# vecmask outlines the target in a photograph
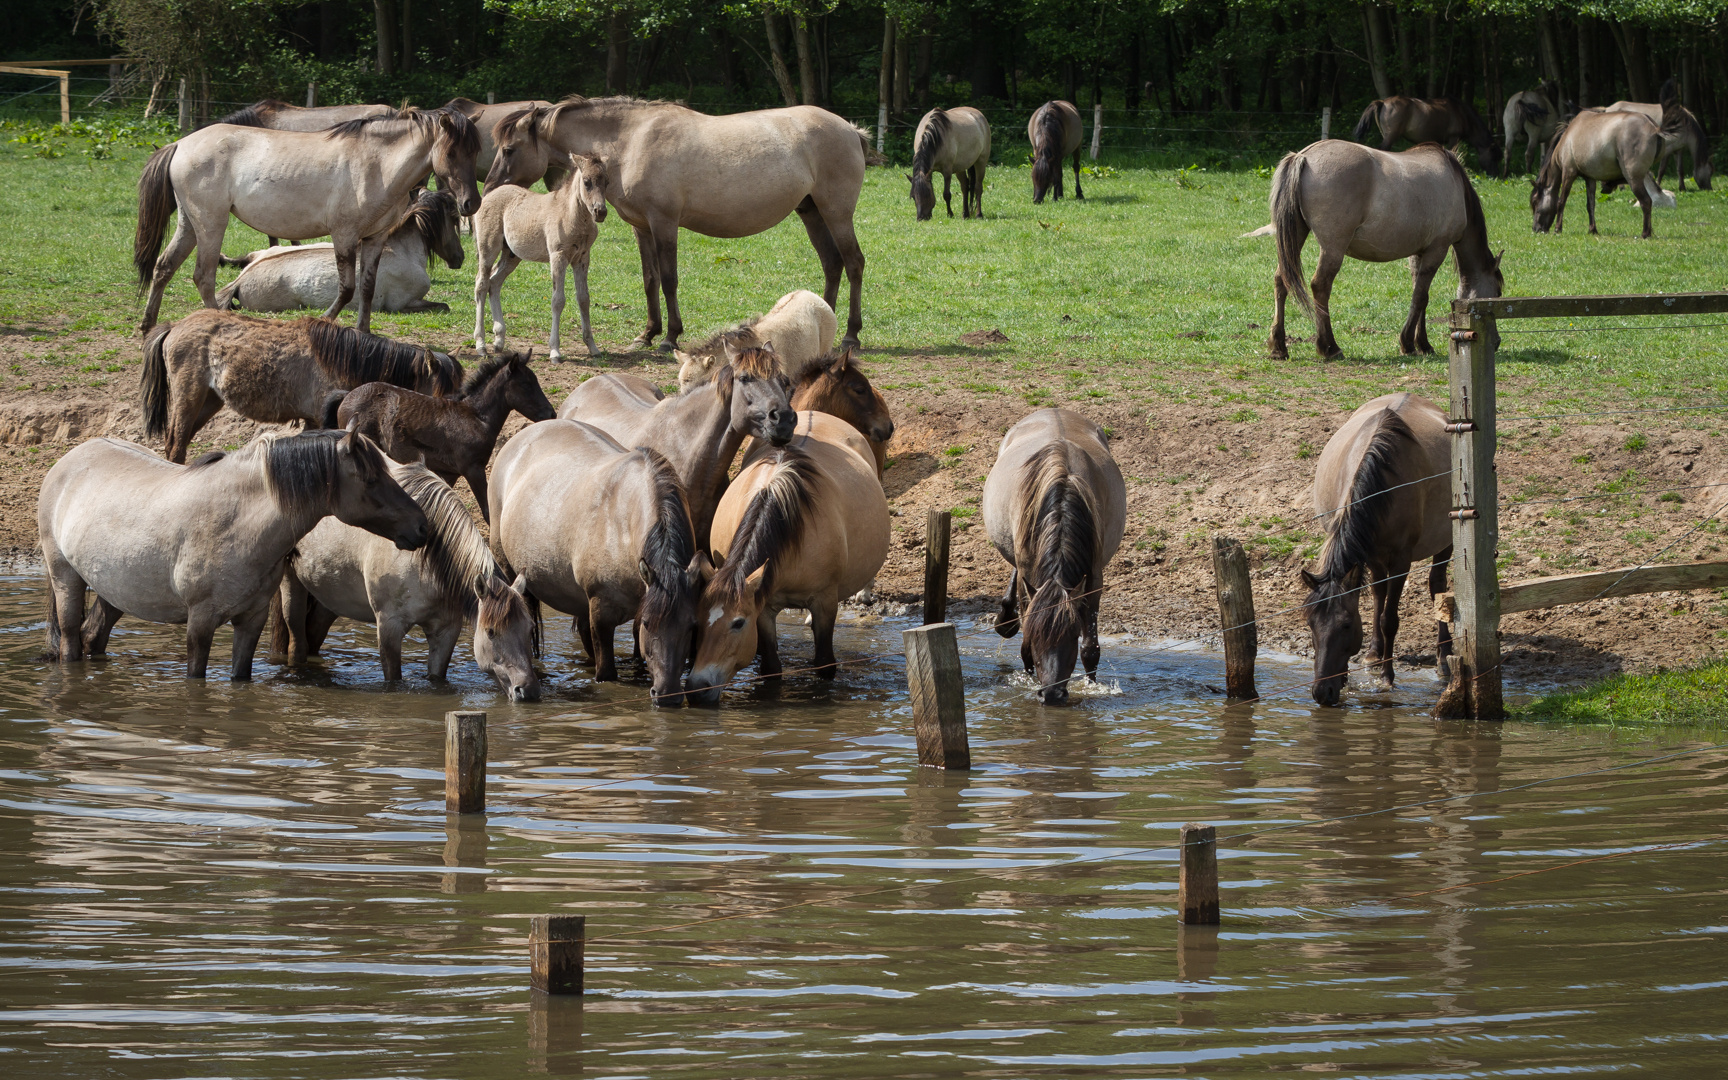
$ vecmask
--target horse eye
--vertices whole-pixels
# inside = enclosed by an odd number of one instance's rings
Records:
[[[744,628],[746,621],[743,617],[736,617],[732,623],[731,629],[735,632],[742,630]]]

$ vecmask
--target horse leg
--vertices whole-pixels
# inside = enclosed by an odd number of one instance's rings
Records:
[[[948,217],[953,218],[951,200],[951,186],[952,174],[948,173],[944,173],[944,184],[943,195]],[[963,189],[963,214],[965,210],[966,194]]]
[[[1086,601],[1086,617],[1084,627],[1084,643],[1081,653],[1081,659],[1089,681],[1096,682],[1097,669],[1101,656],[1101,649],[1098,639],[1098,599],[1095,591],[1094,596]]]
[[[555,248],[550,253],[550,272],[552,279],[551,322],[549,345],[550,349],[549,358],[554,363],[561,363],[564,359],[560,346],[560,325],[565,302],[566,262],[563,252]]]
[[[59,633],[59,651],[57,659],[62,662],[81,661],[84,657],[84,626],[87,583],[73,571],[69,564],[58,560],[58,565],[50,564],[50,589],[52,593],[52,610],[49,618],[54,620]]]
[[[308,655],[319,655],[330,630],[338,616],[334,610],[326,607],[309,596],[304,624],[305,628],[306,646]]]
[[[834,628],[837,618],[839,597],[818,597],[810,610],[814,643],[814,664],[817,677],[828,680],[834,679],[839,672],[833,645]]]
[[[1372,589],[1375,599],[1374,647],[1375,658],[1381,669],[1381,687],[1390,691],[1394,685],[1394,664],[1395,640],[1399,624],[1399,607],[1403,589],[1408,577],[1409,563],[1390,564],[1385,575],[1376,574]]]
[[[1006,638],[1011,637],[1019,631],[1019,618],[1017,609],[1018,599],[1018,585],[1019,571],[1016,567],[1011,573],[1007,589],[999,602],[998,616],[994,627],[999,636]]]
[[[1433,278],[1444,261],[1448,248],[1446,244],[1442,243],[1427,251],[1411,257],[1410,263],[1413,287],[1410,311],[1399,338],[1400,355],[1418,354],[1431,356],[1433,352],[1426,328],[1426,310]]]
[[[648,312],[648,322],[644,329],[627,347],[631,351],[648,348],[662,329],[660,294],[661,285],[659,271],[659,263],[654,236],[647,226],[634,227],[638,245]]]
[[[573,619],[573,623],[586,655],[589,663],[596,663],[596,653],[587,604],[579,601]]]
[[[332,241],[339,282],[338,295],[322,317],[333,321],[354,297],[356,277],[356,267],[359,254],[357,238],[346,237],[339,239],[333,236]]]
[[[1275,270],[1274,277],[1274,320],[1267,344],[1269,355],[1272,359],[1284,360],[1288,358],[1288,353],[1285,320],[1285,314],[1288,289],[1282,277]]]
[[[683,328],[677,296],[678,280],[677,249],[677,224],[671,221],[657,235],[656,245],[660,266],[660,280],[665,299],[667,315],[666,333],[659,347],[663,353],[670,353],[675,350]]]
[[[209,656],[217,624],[209,611],[201,608],[189,609],[186,636],[187,678],[202,679],[206,677]]]
[[[233,646],[231,658],[231,682],[251,682],[254,657],[265,626],[268,614],[268,602],[264,601],[254,610],[238,615],[232,620],[233,630]]]
[[[1320,260],[1310,284],[1310,288],[1317,327],[1316,350],[1322,359],[1332,359],[1342,356],[1342,351],[1335,340],[1329,308],[1330,297],[1334,280],[1341,268],[1343,259],[1342,253],[1333,253],[1322,248]]]
[[[409,625],[392,614],[377,613],[377,634],[378,648],[385,681],[395,683],[402,679],[402,647]]]
[[[145,313],[140,325],[140,332],[147,335],[157,322],[160,308],[166,288],[183,262],[191,253],[197,242],[195,231],[183,212],[178,215],[175,229],[168,244],[156,260],[152,274],[151,287]]]
[[[1084,200],[1084,194],[1081,182],[1081,162],[1080,151],[1077,147],[1072,156],[1072,164],[1074,176],[1077,200]]]
[[[1649,178],[1647,174],[1630,181],[1629,185],[1632,189],[1635,198],[1643,213],[1643,231],[1641,235],[1641,239],[1649,239],[1653,236],[1652,223],[1652,214],[1653,200],[1647,188]]]
[[[203,383],[192,383],[179,396],[179,408],[171,412],[166,438],[165,455],[170,462],[184,465],[192,438],[222,409],[223,401],[216,392]],[[191,383],[190,375],[185,381]]]
[[[82,629],[86,656],[92,658],[105,655],[111,630],[123,613],[120,609],[100,596],[95,594],[95,601],[84,621]]]
[[[448,668],[462,628],[462,617],[458,614],[454,617],[439,615],[423,625],[428,645],[427,673],[430,680],[442,682],[446,681]]]
[[[590,256],[589,252],[584,251],[571,261],[572,276],[581,320],[581,326],[584,343],[590,356],[599,356],[600,352],[592,332],[590,313],[590,298],[588,275]]]
[[[807,196],[798,206],[797,211],[821,263],[824,274],[824,299],[831,309],[837,308],[838,287],[843,266],[843,261],[833,235],[811,197]]]
[[[615,636],[616,624],[603,616],[599,609],[599,600],[591,598],[589,604],[589,619],[592,627],[596,666],[595,681],[600,682],[618,680],[615,655]]]
[[[473,341],[475,350],[484,356],[486,350],[485,339],[485,313],[487,301],[491,293],[491,271],[493,260],[489,257],[489,253],[482,249],[477,256],[478,265],[474,287],[475,320]]]
[[[278,591],[277,606],[281,622],[272,645],[272,654],[282,656],[287,666],[296,667],[303,665],[309,652],[306,631],[307,617],[311,601],[309,594],[290,568],[284,575]]]
[[[520,258],[507,249],[492,273],[489,288],[489,301],[492,318],[493,349],[501,352],[505,347],[506,331],[501,300],[501,292],[504,282],[520,264]]]
[[[766,608],[757,616],[758,646],[758,675],[763,678],[779,678],[783,670],[778,649],[777,626],[778,611],[771,608]]]
[[[839,253],[850,285],[849,310],[846,333],[841,342],[841,347],[857,348],[862,325],[861,308],[862,282],[866,261],[855,235],[851,208],[831,214],[824,214],[822,220],[835,247]]]
[[[489,511],[489,498],[486,471],[486,461],[480,460],[473,463],[469,470],[462,474],[475,498],[484,522],[490,526]]]
[[[370,333],[370,319],[376,286],[378,269],[386,236],[382,233],[370,240],[363,241],[357,259],[360,271],[358,287],[359,299],[356,329],[363,333]]]
[[[1436,618],[1437,640],[1437,669],[1440,679],[1445,682],[1450,680],[1450,666],[1449,659],[1453,652],[1450,624],[1445,620]],[[1449,546],[1434,556],[1429,573],[1429,590],[1431,598],[1447,592],[1447,568],[1453,549]]]

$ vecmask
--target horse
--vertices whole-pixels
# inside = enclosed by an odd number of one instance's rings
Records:
[[[443,681],[465,620],[474,621],[474,661],[512,701],[539,701],[542,689],[534,664],[540,634],[538,610],[519,578],[513,585],[500,571],[484,537],[453,490],[423,465],[391,462],[390,476],[422,509],[430,526],[427,544],[413,552],[400,552],[385,540],[334,519],[325,519],[304,536],[288,558],[277,599],[272,604],[273,654],[285,654],[289,666],[303,666],[315,638],[320,642],[336,616],[377,625],[378,648],[385,681],[396,682],[402,678],[402,641],[412,626],[422,626],[428,646],[427,672],[430,679]]]
[[[889,511],[866,443],[850,425],[820,412],[799,412],[796,436],[782,448],[758,444],[723,497],[714,520],[713,549],[724,560],[708,581],[699,602],[698,639],[688,685],[691,704],[718,706],[723,687],[755,657],[759,677],[777,677],[782,673],[777,640],[778,612],[791,606],[808,610],[814,638],[814,670],[818,678],[833,679],[839,670],[832,639],[840,602],[868,586],[885,562],[890,536]]]
[[[582,382],[564,399],[557,416],[590,424],[626,446],[649,446],[669,460],[686,492],[697,543],[706,550],[716,506],[727,483],[727,474],[745,437],[753,436],[780,447],[792,438],[795,415],[788,401],[789,385],[771,349],[744,349],[715,375],[709,384],[695,386],[688,392],[664,398],[658,388],[637,376],[607,373]]]
[[[995,630],[1005,638],[1022,631],[1021,663],[1037,679],[1039,696],[1046,705],[1066,704],[1077,658],[1083,663],[1087,678],[1095,680],[1100,654],[1097,627],[1104,569],[1120,545],[1126,522],[1126,493],[1122,475],[1109,450],[1104,431],[1089,418],[1065,409],[1040,409],[1019,420],[1004,436],[982,492],[982,514],[991,543],[1012,569],[1008,587],[1001,600]],[[1027,598],[1021,607],[1021,581]]]
[[[493,544],[533,596],[557,610],[572,614],[598,681],[617,680],[613,635],[618,625],[633,620],[636,640],[651,677],[651,702],[659,707],[684,704],[681,682],[697,626],[696,598],[712,566],[696,542],[684,490],[671,463],[647,446],[630,450],[589,424],[557,419],[536,423],[514,436],[499,454],[490,495]]]
[[[1586,110],[1559,127],[1549,147],[1541,173],[1532,182],[1530,202],[1535,233],[1562,232],[1565,206],[1576,178],[1584,177],[1590,234],[1596,234],[1596,186],[1599,181],[1625,182],[1643,213],[1642,239],[1652,238],[1652,205],[1658,203],[1669,209],[1677,205],[1673,195],[1661,189],[1651,174],[1663,142],[1657,123],[1638,113]]]
[[[432,282],[426,267],[434,253],[453,270],[462,267],[465,253],[459,233],[455,199],[446,191],[423,190],[416,195],[411,208],[386,238],[379,263],[374,308],[388,312],[448,312],[448,304],[424,300]],[[232,260],[222,255],[221,264],[243,267],[241,274],[217,294],[217,308],[275,312],[307,307],[325,308],[339,293],[339,280],[333,259],[333,244],[325,243],[286,248],[268,247]]]
[[[447,394],[461,383],[461,366],[447,356],[310,317],[290,321],[263,319],[217,310],[199,310],[174,323],[161,324],[146,340],[140,393],[147,436],[165,439],[167,459],[182,464],[193,436],[226,404],[244,417],[260,423],[284,423],[299,420],[312,427],[322,426],[339,393],[368,382],[383,381],[433,394]]]
[[[1326,538],[1317,574],[1304,569],[1299,574],[1309,593],[1303,609],[1313,637],[1315,658],[1312,698],[1321,706],[1337,706],[1347,681],[1349,662],[1364,645],[1359,600],[1365,570],[1370,574],[1374,608],[1373,650],[1369,664],[1379,666],[1383,689],[1393,688],[1393,659],[1400,598],[1412,563],[1430,556],[1429,594],[1446,592],[1446,566],[1452,554],[1450,456],[1445,414],[1433,403],[1405,392],[1377,397],[1358,408],[1328,441],[1317,463],[1313,492],[1314,509],[1325,519]],[[1448,678],[1452,646],[1447,622],[1437,621],[1437,664],[1442,681]]]
[[[1670,158],[1675,159],[1679,190],[1684,192],[1686,179],[1677,156],[1683,151],[1690,154],[1693,166],[1693,178],[1700,190],[1711,190],[1713,173],[1709,142],[1701,124],[1693,113],[1676,102],[1670,106],[1624,101],[1617,101],[1604,111],[1611,112],[1629,112],[1644,116],[1657,124],[1663,136],[1657,162],[1656,179],[1659,186]]]
[[[785,368],[798,368],[829,353],[838,326],[835,312],[821,297],[810,291],[799,289],[784,295],[766,313],[720,332],[688,350],[675,350],[674,357],[681,362],[678,379],[681,390],[706,379],[727,362],[728,348],[733,353],[752,347],[770,346]]]
[[[37,519],[49,589],[46,659],[65,663],[104,654],[111,629],[122,614],[157,623],[186,624],[187,677],[203,679],[215,630],[226,622],[234,625],[231,679],[249,681],[254,653],[287,555],[326,515],[382,536],[403,550],[416,550],[428,541],[428,518],[391,477],[383,454],[362,435],[320,431],[281,437],[264,434],[237,452],[206,454],[190,466],[165,462],[141,446],[113,438],[90,439],[61,457],[42,480]],[[86,618],[86,587],[95,591],[96,601]]]
[[[1414,144],[1439,143],[1455,150],[1458,142],[1469,142],[1484,173],[1491,174],[1499,170],[1499,153],[1491,131],[1468,101],[1445,98],[1422,99],[1398,95],[1370,102],[1360,118],[1351,137],[1358,142],[1365,140],[1372,125],[1378,124],[1381,134],[1381,149],[1388,151],[1401,136]]]
[[[423,463],[447,484],[454,485],[457,476],[465,478],[484,518],[490,522],[486,471],[503,425],[513,410],[533,423],[551,419],[557,415],[531,367],[532,355],[506,352],[485,359],[472,370],[458,392],[445,396],[432,396],[385,382],[370,382],[344,395],[334,417],[326,416],[325,427],[351,428],[369,436],[396,461]]]
[[[1029,119],[1028,134],[1034,158],[1032,169],[1034,204],[1042,204],[1047,192],[1053,188],[1055,201],[1063,198],[1062,158],[1071,154],[1077,199],[1084,199],[1080,176],[1080,147],[1083,137],[1083,125],[1077,108],[1067,101],[1055,100],[1040,106]]]
[[[386,232],[401,219],[414,189],[432,172],[455,197],[459,213],[470,215],[479,204],[473,164],[479,145],[477,131],[464,115],[448,110],[405,109],[394,115],[351,120],[320,132],[296,132],[227,125],[207,126],[153,153],[140,177],[138,218],[133,255],[140,291],[148,287],[149,297],[140,329],[146,335],[156,324],[165,288],[195,246],[198,252],[193,276],[206,307],[216,307],[216,270],[230,214],[268,236],[307,239],[330,235],[341,288],[324,317],[333,319],[359,291],[358,328],[368,329],[377,268]],[[162,248],[168,217],[178,207],[179,217],[166,250]]]
[[[708,236],[735,238],[761,233],[797,212],[825,271],[824,299],[834,308],[842,268],[850,282],[850,307],[845,342],[856,345],[862,324],[861,293],[865,260],[852,226],[866,165],[873,157],[868,132],[824,109],[807,105],[710,117],[674,103],[574,96],[555,106],[522,111],[500,122],[493,132],[499,151],[486,178],[487,185],[522,182],[544,166],[549,146],[568,155],[587,154],[606,161],[608,198],[637,235],[649,321],[629,348],[647,348],[662,330],[660,292],[665,294],[668,319],[663,351],[674,349],[684,329],[677,299],[677,245],[680,226]]]
[[[1532,154],[1540,156],[1562,118],[1560,110],[1561,92],[1559,85],[1551,80],[1546,80],[1536,89],[1519,91],[1508,99],[1502,116],[1505,146],[1500,173],[1502,180],[1509,174],[1512,158],[1512,146],[1518,136],[1523,135],[1526,145],[1524,169],[1530,172]]]
[[[1346,256],[1374,263],[1409,257],[1413,288],[1410,310],[1399,337],[1400,354],[1432,354],[1425,319],[1430,284],[1450,247],[1454,253],[1461,298],[1499,297],[1505,287],[1499,257],[1490,250],[1482,204],[1456,155],[1433,143],[1422,144],[1400,153],[1389,153],[1341,140],[1325,140],[1284,156],[1274,175],[1270,193],[1271,230],[1276,233],[1275,314],[1268,346],[1272,358],[1288,358],[1284,313],[1287,293],[1317,323],[1316,352],[1326,360],[1342,355],[1333,333],[1329,307],[1333,282]],[[1301,254],[1310,231],[1317,237],[1321,255],[1312,283],[1312,300],[1303,280]]]
[[[456,97],[447,102],[444,107],[462,113],[473,123],[480,137],[480,148],[476,158],[476,176],[486,176],[496,155],[496,145],[492,136],[493,130],[499,120],[525,109],[551,107],[551,102],[537,99],[489,104],[479,103],[465,97]],[[528,186],[544,178],[547,191],[557,189],[566,173],[566,169],[559,163],[549,163],[544,175],[525,179],[522,186]]]
[[[584,154],[568,159],[573,175],[556,191],[540,194],[512,184],[489,189],[474,220],[478,268],[474,289],[475,312],[474,348],[485,353],[484,320],[486,301],[490,299],[494,348],[504,348],[505,328],[501,296],[503,283],[523,260],[549,263],[553,288],[551,305],[550,358],[555,364],[563,360],[559,339],[567,270],[573,271],[584,342],[590,356],[600,355],[591,331],[588,280],[590,249],[606,216],[606,169],[602,162]]]
[[[986,117],[973,107],[962,106],[950,109],[933,109],[922,118],[916,130],[913,143],[916,149],[911,173],[907,174],[916,211],[916,221],[932,219],[935,199],[932,177],[939,170],[944,176],[943,198],[949,217],[953,217],[951,202],[951,178],[956,172],[962,176],[963,218],[971,218],[973,209],[982,218],[981,202],[991,150],[990,129]]]

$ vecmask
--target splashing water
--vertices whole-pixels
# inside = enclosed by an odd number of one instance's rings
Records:
[[[1104,682],[1095,681],[1082,674],[1074,677],[1068,684],[1070,697],[1093,698],[1120,696],[1124,693],[1118,680],[1111,680]],[[1042,685],[1033,674],[1021,671],[1008,677],[1008,685],[1032,693],[1039,691]]]

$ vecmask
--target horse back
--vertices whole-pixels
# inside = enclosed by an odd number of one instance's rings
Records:
[[[986,482],[982,502],[986,527],[994,547],[1012,566],[1029,567],[1034,553],[1018,550],[1026,531],[1021,525],[1037,512],[1041,497],[1032,466],[1034,459],[1053,445],[1063,445],[1069,473],[1095,514],[1095,533],[1099,547],[1097,569],[1101,569],[1118,548],[1126,526],[1126,486],[1101,428],[1088,417],[1066,409],[1043,409],[1028,415],[1006,433]]]
[[[590,424],[625,443],[629,441],[665,396],[656,386],[641,377],[626,373],[607,373],[584,381],[568,395],[558,409],[558,419],[581,421]]]
[[[1369,453],[1391,417],[1396,417],[1409,437],[1381,439],[1383,451],[1375,489],[1389,492],[1384,498],[1362,503],[1392,530],[1383,538],[1387,544],[1412,550],[1415,558],[1430,556],[1450,544],[1450,449],[1444,413],[1433,403],[1408,392],[1380,396],[1361,405],[1330,438],[1317,463],[1312,499],[1316,514],[1326,518],[1329,533],[1343,517],[1337,513],[1366,492],[1356,492],[1357,478]]]

